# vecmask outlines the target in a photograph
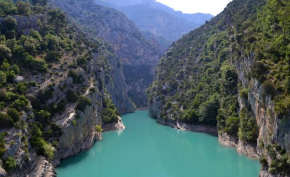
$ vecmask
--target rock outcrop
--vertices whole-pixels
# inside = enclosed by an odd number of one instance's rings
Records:
[[[256,144],[251,144],[244,142],[240,140],[236,137],[233,137],[225,133],[222,133],[218,135],[218,139],[221,145],[229,147],[233,147],[237,148],[237,152],[246,156],[250,158],[257,159],[259,159],[261,154],[259,154],[257,148]]]
[[[7,175],[6,171],[2,168],[0,166],[0,177],[5,177]]]
[[[56,177],[57,175],[53,165],[44,158],[45,157],[40,156],[36,156],[29,162],[31,163],[26,164],[24,168],[18,169],[8,176],[15,177],[25,176],[30,177],[41,177],[39,176],[46,177]]]
[[[125,126],[122,121],[120,117],[118,117],[118,122],[116,123],[105,124],[103,128],[103,131],[107,131],[118,130],[124,130],[125,128]]]

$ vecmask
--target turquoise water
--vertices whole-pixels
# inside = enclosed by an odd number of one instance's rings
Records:
[[[219,145],[217,138],[206,134],[176,130],[159,124],[154,120],[148,117],[148,111],[138,111],[135,113],[122,116],[126,129],[122,131],[107,132],[103,134],[103,140],[97,143],[88,151],[83,152],[76,156],[63,160],[57,169],[58,177],[258,177],[260,166],[258,161],[249,159],[244,156],[238,154],[234,148],[229,148]]]

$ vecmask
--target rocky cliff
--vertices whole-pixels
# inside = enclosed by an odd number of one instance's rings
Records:
[[[63,12],[59,10],[40,8],[44,11],[38,13],[29,11],[30,16],[21,15],[14,10],[0,20],[1,39],[0,46],[2,52],[0,56],[1,66],[0,72],[1,76],[0,93],[1,106],[0,119],[0,176],[57,176],[54,167],[60,163],[60,159],[75,155],[84,149],[90,148],[94,143],[102,138],[102,128],[106,131],[121,129],[125,128],[119,114],[134,112],[135,108],[128,96],[121,62],[108,43],[97,37],[91,38],[83,33],[81,28],[76,23],[67,21]],[[11,0],[8,8],[17,9]]]
[[[107,7],[96,5],[94,1],[90,0],[80,1],[73,1],[66,0],[62,1],[52,1],[53,4],[65,11],[70,18],[81,26],[83,31],[92,36],[98,36],[109,42],[112,46],[112,48],[117,55],[122,61],[123,69],[126,81],[129,96],[136,105],[138,107],[146,107],[146,100],[145,91],[152,81],[154,76],[154,68],[156,65],[162,52],[162,47],[150,43],[135,26],[133,22],[128,19],[125,15],[113,9]]]
[[[189,124],[205,126],[217,126],[219,139],[222,145],[237,147],[237,151],[252,158],[260,158],[262,167],[260,176],[290,176],[289,149],[289,85],[290,81],[289,58],[287,53],[289,46],[289,22],[288,13],[290,6],[289,1],[239,0],[233,0],[222,13],[198,29],[188,34],[174,44],[166,53],[159,63],[157,69],[156,77],[148,92],[149,99],[150,115],[157,118],[159,122],[169,122],[174,125],[183,122]]]

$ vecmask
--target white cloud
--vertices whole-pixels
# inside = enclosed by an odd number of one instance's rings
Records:
[[[176,10],[183,11],[181,12],[188,13],[195,13],[199,12],[204,13],[209,13],[213,15],[216,15],[221,12],[225,8],[228,3],[232,1],[233,0],[156,0],[156,1],[166,5]]]

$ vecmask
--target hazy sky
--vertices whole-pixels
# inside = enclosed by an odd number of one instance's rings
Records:
[[[209,13],[213,15],[217,15],[219,13],[225,8],[228,3],[232,1],[233,0],[156,0],[156,1],[166,5],[176,10],[183,11],[181,12],[188,13],[197,13],[195,12]]]

